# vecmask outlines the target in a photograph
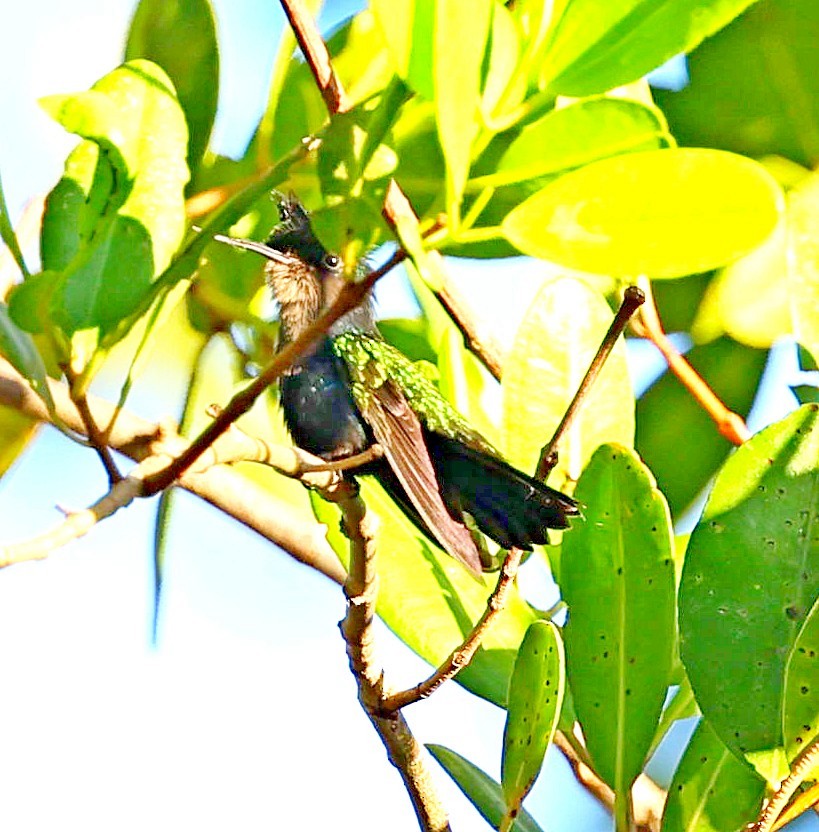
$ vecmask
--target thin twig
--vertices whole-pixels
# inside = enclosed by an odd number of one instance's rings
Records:
[[[741,416],[728,409],[686,359],[676,349],[664,332],[649,284],[645,282],[644,288],[647,300],[642,309],[639,320],[646,335],[662,353],[671,370],[715,423],[721,435],[735,445],[739,446],[749,439],[751,434]]]
[[[545,480],[557,462],[557,447],[561,439],[572,423],[577,413],[584,402],[617,341],[634,313],[646,299],[642,290],[635,286],[628,286],[625,291],[623,300],[615,316],[574,397],[549,443],[542,449],[536,473],[538,479]]]
[[[297,560],[341,584],[346,577],[346,573],[326,539],[326,527],[295,512],[291,504],[276,498],[262,487],[224,464],[201,471],[190,471],[181,476],[177,484],[250,528]],[[123,409],[111,429],[109,443],[112,448],[139,463],[156,452],[155,443],[161,440],[174,455],[180,453],[187,443],[169,428],[164,429]],[[50,423],[51,417],[43,401],[8,363],[0,358],[0,403],[38,421]],[[50,391],[55,403],[57,417],[72,431],[84,433],[84,424],[64,384],[50,381]],[[87,401],[96,423],[109,424],[116,409],[112,403],[89,395]],[[221,453],[221,446],[214,453],[218,457]],[[293,454],[293,448],[283,449]]]
[[[114,460],[109,447],[107,436],[99,429],[89,408],[86,393],[74,393],[72,397],[83,422],[86,434],[91,445],[98,455],[108,475],[109,483],[113,486],[120,482],[123,478]],[[67,373],[66,376],[69,380],[70,390],[73,385],[73,376]]]
[[[330,114],[344,113],[349,107],[349,102],[343,87],[336,75],[332,67],[328,50],[316,27],[309,10],[301,0],[282,0],[282,6],[302,52],[311,70]]]
[[[95,525],[129,504],[141,495],[142,486],[141,481],[145,474],[165,464],[165,460],[154,457],[150,457],[143,462],[128,476],[113,483],[109,492],[87,509],[68,513],[64,521],[54,529],[24,543],[4,546],[0,547],[0,568],[24,562],[45,559],[54,551],[88,533]]]
[[[756,822],[748,828],[753,832],[770,832],[782,812],[796,791],[819,762],[819,738],[817,738],[802,752],[794,762],[791,772],[783,781],[762,810]]]
[[[346,644],[351,669],[358,685],[360,702],[385,746],[390,760],[402,777],[422,829],[426,832],[445,832],[450,829],[446,811],[437,796],[421,745],[417,742],[400,712],[384,716],[381,707],[383,699],[383,675],[375,656],[375,635],[373,626],[377,593],[376,554],[376,522],[373,514],[369,514],[354,485],[348,482],[348,489],[338,500],[342,512],[344,529],[350,543],[350,561],[349,576],[344,588],[348,603],[347,613],[340,625]]]
[[[793,801],[781,813],[772,827],[772,832],[776,832],[799,816],[814,807],[819,803],[819,783],[813,785],[805,791],[797,795]]]
[[[471,351],[478,357],[496,380],[500,381],[503,370],[503,360],[502,351],[498,343],[485,328],[480,325],[470,304],[446,273],[444,273],[438,296],[444,306],[463,334]]]
[[[452,678],[469,663],[480,645],[486,633],[505,606],[507,597],[513,586],[523,552],[514,548],[509,550],[502,565],[496,586],[487,601],[487,605],[481,617],[464,641],[430,677],[412,688],[389,695],[380,703],[383,713],[390,713],[428,697],[446,681]]]

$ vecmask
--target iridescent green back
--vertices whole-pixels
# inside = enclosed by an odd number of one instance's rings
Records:
[[[349,331],[336,336],[332,342],[333,351],[344,361],[350,376],[353,398],[365,417],[379,388],[388,380],[401,391],[425,428],[468,445],[477,450],[502,459],[500,454],[483,436],[473,429],[460,413],[443,397],[431,381],[402,353],[386,342],[360,331]]]

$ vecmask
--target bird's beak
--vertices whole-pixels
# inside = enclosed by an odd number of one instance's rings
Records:
[[[217,233],[212,239],[234,247],[254,252],[276,262],[286,265],[292,265],[296,259],[268,246],[261,242],[225,236]]]

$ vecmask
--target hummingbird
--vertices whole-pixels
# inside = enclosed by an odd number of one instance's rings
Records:
[[[280,402],[288,431],[297,446],[331,463],[362,453],[377,442],[384,456],[356,470],[357,474],[372,474],[421,530],[477,577],[488,563],[485,548],[475,527],[504,548],[532,549],[532,545],[548,542],[548,529],[565,529],[580,510],[573,499],[509,465],[498,451],[451,405],[413,361],[383,339],[377,328],[371,294],[361,305],[342,316],[318,343],[279,378]],[[280,310],[279,348],[292,342],[333,303],[346,280],[341,256],[324,248],[311,227],[309,215],[295,196],[277,195],[280,220],[264,243],[218,235],[217,239],[238,248],[254,251],[266,258],[265,276]]]

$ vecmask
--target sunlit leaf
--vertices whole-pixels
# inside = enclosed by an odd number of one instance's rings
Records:
[[[785,203],[779,186],[761,165],[747,158],[719,151],[686,148],[627,154],[600,161],[558,178],[511,212],[502,223],[505,235],[522,251],[578,270],[625,277],[647,274],[652,277],[677,277],[726,265],[762,243],[777,226]]]
[[[195,172],[207,147],[215,117],[219,88],[219,55],[213,11],[208,0],[140,0],[132,20],[125,49],[125,61],[140,58],[149,59],[163,68],[173,83],[186,118],[190,137],[187,159],[189,169]]]
[[[0,478],[4,475],[19,457],[36,433],[39,423],[21,413],[13,408],[0,405]]]
[[[46,110],[68,130],[87,139],[68,158],[65,175],[48,199],[43,226],[43,267],[63,273],[51,299],[52,317],[67,334],[94,328],[110,330],[149,297],[153,280],[169,263],[180,242],[185,221],[183,188],[188,176],[185,158],[188,131],[172,86],[165,73],[149,61],[139,60],[123,65],[99,81],[90,91],[73,95],[52,96],[41,101]]]
[[[819,593],[819,547],[814,529],[819,513],[819,405],[805,405],[796,412],[753,437],[731,456],[718,476],[703,515],[690,540],[680,587],[680,620],[681,656],[704,716],[727,745],[747,758],[767,779],[780,780],[786,765],[783,737],[782,689],[789,657]]]
[[[541,83],[554,93],[577,96],[595,94],[636,80],[677,54],[687,52],[728,23],[755,0],[658,0],[648,3],[641,0],[608,0],[604,5],[595,0],[574,0],[562,5],[562,14],[554,17],[541,54],[540,75]]]
[[[534,300],[522,322],[506,362],[502,381],[504,450],[509,459],[522,470],[534,472],[543,445],[550,440],[611,322],[613,314],[601,296],[586,284],[575,279],[563,278],[545,284]],[[619,343],[613,352],[567,435],[558,447],[559,457],[550,482],[560,489],[568,480],[575,481],[598,446],[606,441],[632,446],[634,437],[634,401],[626,360],[624,344]]]

